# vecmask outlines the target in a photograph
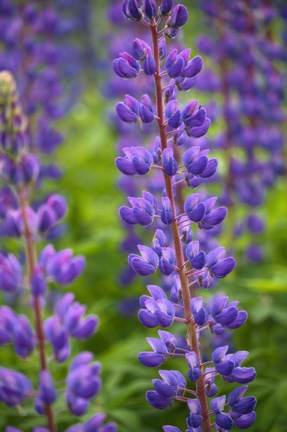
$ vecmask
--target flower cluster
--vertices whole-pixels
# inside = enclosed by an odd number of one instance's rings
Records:
[[[220,92],[223,96],[222,104],[217,102],[216,116],[223,119],[225,128],[212,144],[224,152],[227,167],[223,179],[223,189],[221,199],[231,210],[233,221],[233,238],[247,231],[253,238],[245,250],[246,259],[255,262],[260,261],[264,254],[260,246],[260,235],[264,232],[265,224],[258,209],[264,203],[267,191],[284,172],[283,157],[284,136],[281,127],[286,117],[283,110],[284,94],[282,90],[283,74],[280,69],[280,62],[286,62],[286,52],[275,39],[272,29],[277,13],[275,7],[261,2],[247,2],[243,0],[235,3],[224,1],[219,2],[213,1],[202,1],[201,6],[206,16],[211,35],[198,38],[198,46],[202,53],[211,58],[218,67],[218,73],[208,68],[197,82],[198,89],[212,93]],[[245,218],[238,220],[237,204],[245,210]]]
[[[140,56],[144,58],[144,53],[140,53],[141,45],[144,39],[149,39],[149,33],[145,26],[140,26],[136,34],[134,26],[126,26],[126,21],[122,11],[122,1],[118,0],[112,2],[108,10],[108,18],[111,23],[114,30],[109,33],[109,57],[111,60],[120,53],[120,57],[113,62],[114,68],[118,63],[120,70],[128,64],[128,59]],[[111,126],[116,129],[118,136],[118,149],[126,154],[128,158],[134,157],[128,153],[130,148],[134,149],[137,146],[141,148],[145,143],[146,138],[151,137],[154,130],[152,123],[142,123],[144,134],[140,133],[137,127],[133,127],[132,123],[128,125],[117,116],[111,113],[109,117]],[[109,76],[104,86],[104,96],[109,99],[120,98],[127,94],[135,98],[141,96],[139,88],[134,80],[129,79],[121,80],[121,73],[117,74],[115,73]],[[120,248],[129,253],[134,251],[141,235],[135,227],[129,224],[123,223],[126,234]],[[126,194],[136,197],[142,188],[142,182],[147,181],[143,177],[136,179],[133,183],[127,182],[124,176],[120,176],[118,183],[118,187]],[[126,287],[132,282],[136,275],[134,271],[129,267],[125,266],[122,271],[119,277],[120,284]],[[152,76],[144,74],[140,74],[141,90],[144,89],[144,93],[153,94]],[[129,312],[135,309],[136,299],[129,298],[121,302],[121,310]],[[156,179],[150,177],[149,184],[150,189],[156,190],[157,184]],[[130,41],[135,39],[135,43],[130,47]],[[148,164],[152,162],[150,159],[150,154],[146,154],[149,159]],[[135,68],[138,68],[138,62],[135,62]],[[145,47],[149,45],[144,43]]]
[[[0,309],[0,345],[12,344],[15,352],[21,359],[28,360],[33,351],[37,350],[39,354],[39,375],[33,382],[22,373],[4,367],[0,367],[0,401],[11,407],[18,407],[29,400],[33,401],[36,413],[46,418],[47,427],[34,428],[34,431],[57,432],[57,421],[53,406],[62,390],[61,384],[55,382],[49,369],[50,362],[61,363],[67,361],[71,356],[71,338],[84,341],[95,333],[98,321],[95,315],[86,315],[86,307],[75,300],[73,293],[65,293],[56,303],[53,315],[44,320],[44,308],[50,291],[49,286],[50,282],[60,285],[70,284],[82,274],[85,266],[84,256],[74,256],[72,249],[56,251],[51,244],[43,248],[42,242],[49,237],[62,220],[67,210],[66,200],[58,194],[51,194],[38,206],[32,203],[34,186],[38,183],[41,171],[41,161],[29,144],[29,136],[28,132],[29,120],[23,115],[14,77],[6,70],[0,74],[0,179],[5,185],[0,194],[1,207],[0,224],[2,237],[15,237],[18,242],[18,255],[9,253],[5,249],[0,252],[0,289],[3,293],[3,298],[9,294],[10,303],[17,307],[17,298],[23,314],[19,315],[10,307],[2,305]],[[66,381],[66,409],[76,416],[81,416],[87,412],[91,400],[98,394],[101,385],[99,364],[93,361],[93,353],[83,352],[75,357],[70,365]],[[99,413],[87,422],[74,425],[68,431],[90,431],[115,432],[117,427],[112,423],[103,424],[106,417]],[[20,259],[22,244],[25,244],[25,259]],[[35,248],[38,243],[41,250],[38,256]],[[53,359],[48,361],[49,352],[53,352]],[[7,426],[7,431],[20,430]],[[28,317],[33,315],[33,325]]]
[[[0,62],[0,71],[7,70],[11,72],[16,79],[24,111],[31,120],[26,131],[28,146],[32,149],[44,154],[51,155],[63,140],[62,134],[55,129],[54,122],[61,118],[77,100],[82,86],[80,79],[82,73],[84,58],[83,52],[74,42],[75,33],[79,37],[86,26],[83,20],[83,12],[87,8],[81,5],[81,11],[75,10],[75,6],[70,1],[49,2],[40,2],[32,0],[21,5],[11,0],[5,0],[0,6],[1,25],[0,38],[1,45]],[[42,163],[41,168],[41,177],[48,177],[56,180],[60,174],[60,168],[51,163],[46,165]]]
[[[191,49],[168,49],[166,39],[175,37],[188,19],[188,11],[183,4],[173,5],[173,1],[163,0],[159,6],[152,0],[125,0],[122,9],[125,16],[131,21],[140,22],[150,30],[149,40],[134,39],[131,51],[122,53],[114,62],[114,73],[125,79],[139,78],[143,75],[153,79],[154,91],[135,97],[127,94],[122,102],[117,102],[116,109],[118,117],[127,124],[137,123],[157,126],[159,134],[148,148],[139,145],[125,147],[121,156],[116,159],[116,165],[123,175],[141,177],[156,173],[157,188],[142,191],[141,196],[128,196],[129,206],[121,206],[119,213],[125,224],[133,226],[155,227],[156,231],[150,245],[138,244],[139,254],[129,254],[129,264],[135,273],[142,276],[150,276],[158,270],[170,282],[163,288],[156,285],[148,285],[149,294],[140,298],[139,320],[145,326],[151,328],[159,326],[166,329],[176,322],[184,324],[187,330],[186,343],[182,344],[174,334],[168,331],[158,330],[159,338],[146,339],[153,351],[140,353],[138,360],[147,367],[159,367],[171,357],[181,358],[186,361],[187,375],[192,387],[188,389],[187,378],[177,370],[159,370],[160,378],[153,380],[154,390],[148,391],[146,397],[151,406],[158,409],[168,408],[177,400],[186,403],[189,413],[187,427],[189,431],[208,432],[215,425],[218,430],[230,430],[234,425],[240,428],[248,428],[254,423],[256,416],[254,409],[256,402],[255,397],[243,397],[248,383],[255,379],[256,373],[253,367],[241,366],[249,352],[243,351],[232,353],[228,345],[223,344],[205,355],[211,360],[203,364],[200,343],[201,335],[207,331],[219,336],[227,329],[233,330],[243,325],[247,318],[247,312],[239,309],[237,301],[229,301],[228,297],[218,294],[206,303],[200,295],[195,294],[194,288],[209,288],[222,278],[226,277],[235,267],[235,258],[226,255],[225,248],[210,245],[206,248],[202,245],[208,242],[208,233],[215,231],[222,225],[227,213],[227,208],[217,205],[217,198],[202,192],[191,193],[187,197],[183,190],[184,186],[194,189],[216,173],[217,159],[209,158],[208,150],[193,144],[194,140],[205,136],[211,123],[206,110],[196,99],[182,107],[177,97],[180,91],[189,91],[202,67],[202,60],[198,55],[190,59]],[[218,377],[227,382],[245,384],[230,392],[228,396],[217,396]],[[180,431],[173,426],[163,426],[166,432]],[[202,232],[207,233],[203,242]]]

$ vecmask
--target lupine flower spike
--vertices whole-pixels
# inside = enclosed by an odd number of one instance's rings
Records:
[[[137,98],[126,95],[124,101],[116,104],[116,112],[122,121],[128,123],[151,123],[158,128],[159,136],[155,138],[156,148],[133,147],[125,148],[123,154],[116,161],[116,165],[123,174],[130,176],[144,176],[157,171],[157,191],[142,191],[141,197],[128,197],[130,205],[121,207],[120,216],[127,225],[140,225],[152,227],[156,220],[156,232],[151,245],[138,244],[139,254],[130,254],[128,261],[135,273],[149,277],[158,271],[170,280],[169,289],[156,285],[148,285],[148,294],[140,297],[139,321],[146,327],[163,327],[158,332],[159,338],[148,338],[147,342],[153,350],[139,353],[139,362],[148,367],[160,367],[167,364],[170,357],[180,358],[185,361],[186,377],[178,370],[159,369],[160,378],[153,380],[154,390],[147,391],[146,398],[151,406],[157,409],[166,409],[176,401],[184,402],[188,413],[186,422],[188,431],[204,432],[229,430],[234,426],[244,429],[252,425],[256,417],[254,410],[257,401],[251,396],[243,397],[248,383],[255,379],[256,373],[253,367],[241,366],[248,355],[247,351],[231,352],[229,345],[223,344],[204,354],[209,360],[203,364],[203,353],[200,342],[202,333],[208,331],[218,336],[228,329],[235,329],[243,325],[247,318],[247,313],[238,307],[238,302],[229,300],[227,296],[219,294],[206,303],[198,291],[201,287],[209,288],[228,275],[236,267],[234,258],[226,255],[225,248],[216,246],[205,250],[201,241],[196,239],[196,233],[209,232],[222,224],[227,214],[227,208],[217,205],[217,198],[202,192],[192,193],[186,196],[177,189],[179,182],[193,189],[216,172],[217,160],[209,158],[207,149],[203,150],[193,142],[206,134],[211,124],[207,111],[197,100],[192,100],[182,108],[177,98],[178,92],[191,90],[202,67],[202,59],[198,56],[190,58],[190,49],[168,49],[164,41],[168,38],[175,38],[188,19],[188,11],[184,5],[163,0],[159,6],[152,0],[126,0],[123,4],[123,13],[129,20],[142,23],[149,29],[152,46],[144,41],[134,40],[133,58],[120,56],[114,64],[115,73],[125,79],[136,79],[140,73],[153,82],[154,91]],[[225,381],[242,385],[229,392],[228,396],[217,396],[220,378]],[[187,331],[184,344],[169,328],[176,322],[184,324]],[[176,426],[163,426],[164,432],[180,432]],[[183,155],[180,146],[184,149]]]
[[[202,53],[218,64],[218,74],[212,68],[205,70],[196,84],[199,89],[213,94],[215,111],[215,118],[222,116],[225,126],[217,137],[210,140],[205,145],[214,146],[223,151],[227,168],[226,173],[222,176],[223,188],[220,200],[232,210],[230,236],[233,240],[247,232],[252,239],[244,251],[247,259],[252,262],[262,261],[264,254],[264,250],[259,243],[265,228],[265,222],[259,212],[265,200],[267,190],[275,184],[279,176],[285,173],[284,160],[284,134],[281,127],[286,118],[283,106],[285,96],[281,84],[285,79],[279,65],[282,61],[286,62],[286,54],[283,47],[272,37],[272,28],[277,19],[276,12],[277,2],[250,2],[246,0],[239,0],[235,2],[211,0],[203,0],[200,5],[206,17],[209,29],[213,32],[212,37],[204,35],[198,38],[198,46]],[[245,210],[245,216],[238,219],[237,205],[240,205],[240,215]],[[215,92],[221,92],[223,97],[219,100]],[[239,157],[238,148],[244,157]]]
[[[60,285],[70,284],[81,275],[85,266],[84,256],[74,256],[72,249],[56,251],[51,244],[44,247],[37,257],[36,248],[37,243],[46,239],[55,226],[61,222],[67,210],[66,200],[61,195],[53,194],[47,197],[40,206],[35,207],[32,202],[34,189],[38,183],[41,170],[41,161],[29,147],[27,137],[28,120],[22,111],[14,78],[8,71],[2,71],[0,77],[0,179],[5,185],[1,192],[6,198],[7,205],[1,215],[0,227],[1,237],[15,237],[19,242],[18,253],[25,245],[25,261],[23,269],[18,256],[2,251],[0,255],[0,288],[3,293],[14,296],[14,305],[18,296],[20,300],[25,298],[24,294],[29,296],[30,312],[25,302],[21,306],[21,311],[33,316],[34,327],[26,315],[16,313],[10,306],[0,306],[0,345],[12,344],[15,354],[28,361],[30,355],[37,349],[39,360],[39,369],[38,376],[32,378],[33,382],[22,373],[3,366],[0,369],[0,402],[12,407],[19,407],[30,400],[34,402],[35,415],[45,417],[46,427],[33,429],[41,432],[56,432],[58,423],[53,406],[63,388],[55,381],[50,369],[50,364],[66,362],[71,356],[71,339],[84,340],[92,336],[97,329],[98,319],[93,315],[86,315],[87,308],[75,300],[73,293],[67,293],[59,298],[55,305],[53,315],[44,320],[43,311],[49,291],[49,282],[53,281]],[[91,401],[100,391],[101,384],[99,363],[95,362],[92,353],[84,352],[77,355],[71,362],[66,380],[65,395],[65,409],[77,416],[85,415]],[[116,427],[113,423],[103,424],[105,417],[99,413],[86,422],[68,429],[80,431],[101,430],[105,432],[116,432]],[[5,431],[22,431],[8,426]],[[49,362],[47,347],[53,358]]]

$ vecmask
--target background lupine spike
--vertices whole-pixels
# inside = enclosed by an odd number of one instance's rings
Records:
[[[57,251],[49,244],[37,258],[36,245],[44,234],[49,232],[57,222],[63,218],[67,209],[67,204],[64,198],[59,195],[50,195],[44,204],[40,205],[36,212],[32,207],[33,189],[40,171],[40,159],[36,158],[21,134],[25,134],[28,123],[22,112],[15,81],[10,71],[1,71],[0,76],[0,95],[1,139],[0,144],[1,176],[14,193],[16,199],[15,206],[17,210],[12,209],[8,206],[4,215],[4,226],[9,216],[18,225],[17,232],[19,254],[23,243],[25,247],[24,271],[15,256],[11,254],[0,254],[0,289],[6,293],[23,294],[25,284],[30,297],[30,308],[34,318],[34,330],[26,315],[18,315],[7,307],[2,307],[0,345],[13,343],[16,355],[28,361],[36,346],[37,351],[39,375],[36,389],[24,374],[2,367],[0,371],[0,401],[11,407],[19,407],[30,399],[34,400],[34,409],[37,414],[45,417],[46,427],[33,428],[39,431],[57,432],[58,419],[54,411],[54,405],[58,399],[59,393],[50,369],[51,362],[55,361],[62,363],[68,360],[71,354],[71,338],[82,340],[89,338],[95,333],[98,321],[94,315],[83,316],[86,311],[86,307],[75,301],[73,295],[66,294],[58,302],[54,315],[49,317],[44,323],[43,312],[50,289],[51,279],[62,285],[69,284],[81,275],[85,266],[85,259],[81,256],[74,256],[71,249]],[[69,372],[66,382],[66,409],[79,416],[85,414],[91,402],[101,389],[100,364],[96,362],[89,365],[79,364],[75,374]],[[115,424],[102,425],[102,430],[117,431]],[[48,361],[47,348],[49,344],[53,351],[53,360]],[[26,303],[22,301],[22,308],[25,313],[30,313]],[[91,420],[85,425],[80,428],[91,429]],[[4,235],[16,235],[8,229]],[[14,428],[7,427],[8,432]],[[26,271],[25,283],[23,276]]]
[[[233,212],[231,232],[233,244],[249,230],[248,220],[243,222],[241,216],[243,209],[247,219],[254,211],[259,212],[267,196],[267,190],[277,182],[285,170],[277,161],[285,159],[282,155],[284,138],[284,132],[281,125],[286,117],[283,105],[286,97],[276,83],[284,81],[280,62],[286,62],[286,57],[278,43],[273,27],[274,22],[279,21],[279,16],[276,17],[276,2],[267,1],[252,4],[241,0],[236,6],[227,1],[223,0],[221,2],[213,1],[200,4],[211,33],[207,36],[198,37],[198,46],[202,53],[219,66],[218,73],[210,68],[202,76],[197,83],[200,90],[209,92],[212,99],[217,92],[222,92],[222,102],[216,101],[216,118],[222,118],[224,127],[220,131],[216,146],[223,152],[227,167],[222,179],[222,193],[220,198]],[[241,249],[242,261],[260,262],[264,259],[266,251],[260,245],[262,236],[258,236],[256,230],[251,237],[249,233],[249,243]],[[244,158],[238,158],[239,148]],[[248,48],[252,39],[253,49]],[[261,59],[259,63],[258,58],[259,51]],[[241,96],[238,104],[237,95]],[[268,157],[262,156],[265,151]]]

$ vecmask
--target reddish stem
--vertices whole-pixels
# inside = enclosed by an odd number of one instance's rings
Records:
[[[19,204],[22,213],[24,228],[23,234],[25,243],[28,276],[31,285],[33,273],[37,262],[35,245],[27,211],[28,206],[26,198],[25,189],[18,190]],[[40,302],[38,296],[33,296],[33,308],[35,316],[35,323],[37,340],[39,349],[40,361],[40,367],[42,371],[47,369],[47,361],[45,349],[45,339],[43,327],[43,322]],[[50,405],[45,404],[44,407],[48,424],[49,432],[57,432],[54,413]]]
[[[189,288],[189,283],[184,264],[185,260],[182,248],[179,229],[175,220],[171,225],[171,229],[176,256],[179,276],[181,284],[185,318],[186,316],[187,336],[187,340],[192,349],[197,355],[200,365],[201,363],[201,359],[199,345],[197,337],[196,325],[190,307],[191,296]],[[154,77],[156,92],[156,101],[159,131],[162,151],[167,147],[167,137],[164,122],[164,109],[162,93],[161,71],[160,62],[157,25],[153,21],[150,26],[152,36],[154,57],[156,64],[156,74],[155,72]],[[211,432],[211,427],[208,412],[209,411],[205,389],[205,383],[203,375],[201,375],[196,384],[196,390],[201,406],[203,419],[202,428],[203,432]],[[177,215],[171,177],[163,173],[167,196],[170,200],[175,217]]]

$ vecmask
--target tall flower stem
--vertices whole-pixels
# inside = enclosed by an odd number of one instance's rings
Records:
[[[25,245],[28,278],[31,286],[33,275],[37,260],[36,251],[32,230],[29,222],[29,218],[27,213],[28,205],[25,187],[18,190],[19,206],[22,214],[24,227],[23,233]],[[48,365],[45,349],[45,340],[41,307],[39,297],[33,295],[33,305],[36,333],[39,351],[41,371],[46,370]],[[48,424],[49,432],[57,432],[55,417],[54,413],[50,405],[45,404],[44,409]]]
[[[201,359],[199,345],[197,338],[196,325],[190,307],[191,296],[188,283],[188,277],[186,273],[184,256],[181,243],[179,228],[176,219],[177,215],[176,210],[175,200],[173,192],[171,177],[163,173],[167,196],[170,200],[175,218],[175,220],[171,225],[172,236],[175,249],[179,277],[181,282],[184,310],[185,317],[187,321],[187,337],[190,345],[197,355],[201,365]],[[158,121],[159,131],[162,151],[167,147],[167,137],[164,122],[164,109],[162,92],[163,90],[162,86],[160,60],[159,49],[159,35],[156,24],[153,20],[150,27],[152,37],[154,58],[156,63],[156,70],[154,77],[156,92],[156,101]],[[209,412],[205,388],[205,383],[203,375],[197,380],[196,389],[201,406],[203,419],[202,428],[203,432],[211,432],[211,427],[208,412]]]

